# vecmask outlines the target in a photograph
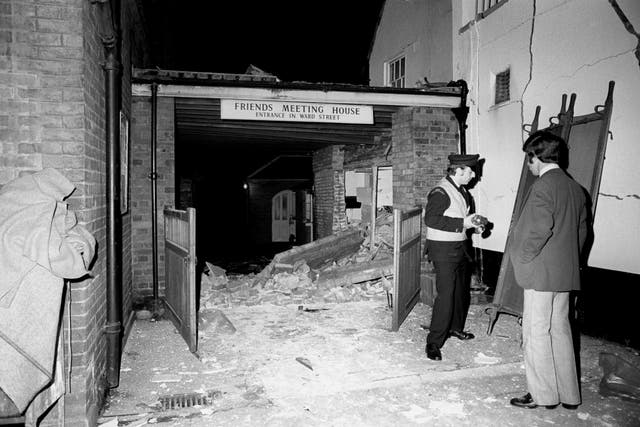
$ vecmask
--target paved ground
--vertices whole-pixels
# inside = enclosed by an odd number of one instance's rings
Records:
[[[267,305],[230,307],[221,310],[236,329],[235,333],[215,322],[202,327],[198,355],[191,354],[169,320],[136,321],[124,350],[119,388],[112,392],[100,423],[134,426],[153,424],[184,426],[423,426],[545,426],[551,424],[567,426],[640,426],[640,405],[614,397],[600,396],[598,385],[603,374],[597,360],[601,352],[613,353],[639,366],[640,357],[636,351],[616,344],[584,336],[580,337],[581,380],[584,403],[574,412],[562,408],[525,410],[509,406],[509,398],[525,394],[519,326],[515,317],[501,315],[491,336],[485,334],[488,321],[484,305],[471,306],[467,326],[478,338],[467,342],[450,339],[443,348],[443,362],[430,361],[424,354],[425,331],[422,326],[430,317],[430,307],[419,304],[398,332],[389,332],[391,315],[384,298],[376,300],[304,307]],[[169,407],[186,401],[184,409]]]

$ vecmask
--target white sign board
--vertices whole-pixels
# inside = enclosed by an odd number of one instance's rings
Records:
[[[262,100],[243,100],[221,99],[221,119],[245,120],[280,121],[309,122],[355,124],[373,124],[373,106],[338,104],[331,104],[296,102],[289,102]]]

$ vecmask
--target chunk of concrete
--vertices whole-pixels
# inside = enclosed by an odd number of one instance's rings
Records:
[[[223,312],[217,309],[207,310],[200,311],[198,318],[198,323],[199,331],[205,333],[211,333],[232,334],[236,332],[236,328]]]

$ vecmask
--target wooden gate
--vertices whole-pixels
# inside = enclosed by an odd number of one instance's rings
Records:
[[[164,208],[165,250],[165,303],[173,323],[186,342],[191,352],[197,352],[196,269],[196,255],[195,251],[196,245],[195,239],[196,213],[194,208],[188,208],[186,211]]]
[[[393,304],[392,331],[397,331],[420,298],[421,224],[421,208],[415,208],[405,212],[394,208],[394,279]]]

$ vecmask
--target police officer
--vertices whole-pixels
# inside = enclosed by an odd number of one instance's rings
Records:
[[[437,296],[434,303],[431,322],[425,350],[428,358],[432,360],[442,360],[440,349],[448,337],[452,336],[461,340],[469,340],[474,338],[474,334],[463,331],[470,302],[470,270],[469,265],[471,244],[467,230],[471,229],[479,233],[483,231],[483,226],[475,223],[474,206],[472,197],[465,187],[476,176],[474,168],[478,165],[479,154],[453,154],[448,157],[449,163],[446,175],[428,195],[425,209],[426,239],[426,251],[435,268]]]

